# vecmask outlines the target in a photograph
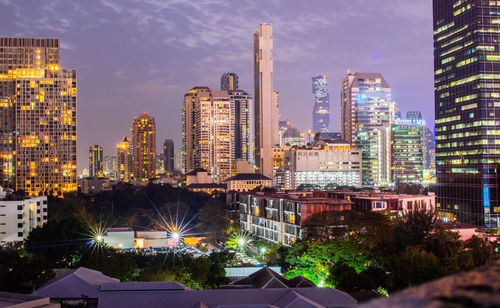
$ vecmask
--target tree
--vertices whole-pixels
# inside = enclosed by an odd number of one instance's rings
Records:
[[[399,250],[404,250],[408,246],[413,246],[422,245],[425,239],[434,229],[436,225],[436,219],[434,213],[426,210],[413,210],[401,217],[399,217],[395,225],[394,236],[395,244]]]
[[[408,246],[400,257],[397,258],[392,270],[392,285],[394,289],[398,289],[422,283],[440,277],[440,268],[438,258],[433,254],[421,248],[412,246]]]
[[[198,222],[196,225],[196,230],[200,233],[215,241],[221,241],[225,239],[227,235],[227,229],[229,225],[229,220],[227,217],[225,209],[225,204],[219,201],[215,200],[211,200],[199,211]]]
[[[480,266],[486,264],[490,262],[494,259],[495,249],[491,243],[486,240],[481,238],[474,234],[464,246],[471,252],[474,266]]]

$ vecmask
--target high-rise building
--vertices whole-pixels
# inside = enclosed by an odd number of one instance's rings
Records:
[[[117,145],[117,177],[118,179],[126,182],[130,180],[130,179],[134,177],[133,173],[132,154],[132,149],[127,137],[125,136],[122,142]]]
[[[103,163],[103,171],[104,177],[108,178],[112,180],[116,179],[117,177],[117,157],[115,156],[104,156]]]
[[[104,176],[103,169],[103,149],[100,145],[89,146],[89,176],[92,177],[102,177]]]
[[[148,180],[156,177],[156,130],[154,118],[153,118],[145,113],[135,118],[132,125],[131,130],[133,152],[133,172],[135,179],[142,180]]]
[[[221,78],[221,90],[230,91],[238,90],[239,88],[238,75],[235,73],[224,73]]]
[[[383,186],[389,184],[388,180],[390,176],[390,164],[386,163],[387,157],[390,159],[385,150],[390,145],[387,141],[387,131],[390,135],[390,125],[394,122],[395,106],[391,99],[391,88],[380,73],[348,73],[342,81],[341,101],[342,135],[343,139],[347,141],[354,147],[359,149],[362,153],[363,170],[362,172],[363,186]]]
[[[496,1],[482,1],[478,0],[460,1],[433,0],[433,9],[435,90],[435,118],[437,185],[437,198],[436,205],[441,217],[481,226],[490,227],[498,226],[498,216],[500,212],[499,196],[500,132],[500,90],[500,25],[499,21],[500,7]]]
[[[330,115],[329,108],[329,94],[327,84],[326,75],[319,75],[312,78],[313,107],[313,133],[322,132],[328,132]]]
[[[164,140],[163,151],[165,161],[164,164],[164,169],[166,173],[172,173],[175,171],[174,162],[175,157],[174,154],[175,153],[174,144],[173,140],[169,139]]]
[[[0,186],[24,191],[30,195],[50,194],[60,196],[67,192],[76,191],[76,113],[77,83],[76,70],[59,68],[59,39],[9,38],[1,37],[0,42]]]
[[[260,24],[254,35],[254,91],[255,111],[254,115],[255,135],[255,161],[258,172],[270,178],[273,178],[273,146],[279,145],[279,106],[278,108],[279,101],[277,93],[273,91],[273,49],[272,24]]]
[[[232,105],[232,113],[234,120],[233,155],[233,160],[237,160],[253,161],[252,140],[251,131],[251,121],[252,99],[251,95],[242,90],[235,90],[233,91],[229,91],[229,95]]]
[[[234,122],[232,112],[232,102],[227,91],[213,91],[207,87],[195,87],[186,93],[184,98],[183,119],[183,143],[185,154],[185,171],[186,173],[200,168],[206,170],[211,174],[213,183],[222,183],[231,176],[233,140],[232,139],[234,135]]]

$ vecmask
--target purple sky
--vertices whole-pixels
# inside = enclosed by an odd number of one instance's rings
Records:
[[[0,36],[56,37],[60,39],[62,67],[78,69],[78,170],[88,167],[88,146],[95,143],[103,145],[105,155],[116,155],[115,146],[129,131],[133,118],[146,111],[156,119],[158,146],[167,138],[175,139],[177,149],[181,141],[181,109],[184,92],[197,84],[219,89],[222,72],[236,72],[240,77],[240,87],[253,95],[253,34],[260,22],[273,23],[275,60],[275,90],[280,92],[280,119],[290,119],[301,131],[312,127],[312,110],[311,75],[326,73],[329,83],[331,114],[330,131],[340,131],[340,81],[347,71],[381,71],[392,88],[393,97],[401,111],[422,110],[425,119],[433,125],[434,113],[433,82],[432,9],[430,0],[311,0],[230,0],[88,0],[84,1],[62,0],[0,0]]]

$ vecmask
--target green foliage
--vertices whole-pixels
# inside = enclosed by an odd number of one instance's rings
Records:
[[[196,225],[196,229],[201,233],[205,235],[210,239],[217,241],[223,241],[227,236],[227,231],[229,224],[229,220],[226,213],[225,208],[225,204],[218,200],[212,198],[200,211],[198,217],[198,222]]]
[[[440,269],[438,258],[432,253],[428,252],[424,249],[412,246],[406,247],[404,252],[397,260],[394,266],[392,280],[393,278],[393,285],[400,287],[404,287],[422,283],[439,277]]]

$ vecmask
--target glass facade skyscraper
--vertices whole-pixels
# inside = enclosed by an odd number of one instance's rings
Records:
[[[94,145],[94,146],[89,147],[89,176],[92,177],[102,177],[104,176],[103,169],[103,149],[102,147],[98,145]]]
[[[435,87],[437,195],[436,205],[441,217],[487,227],[498,225],[499,201],[498,190],[500,155],[500,15],[500,5],[499,1],[471,0],[465,1],[433,0],[433,10]]]
[[[330,115],[329,108],[329,94],[327,84],[326,75],[319,75],[312,78],[313,105],[313,133],[322,132],[328,132]]]

